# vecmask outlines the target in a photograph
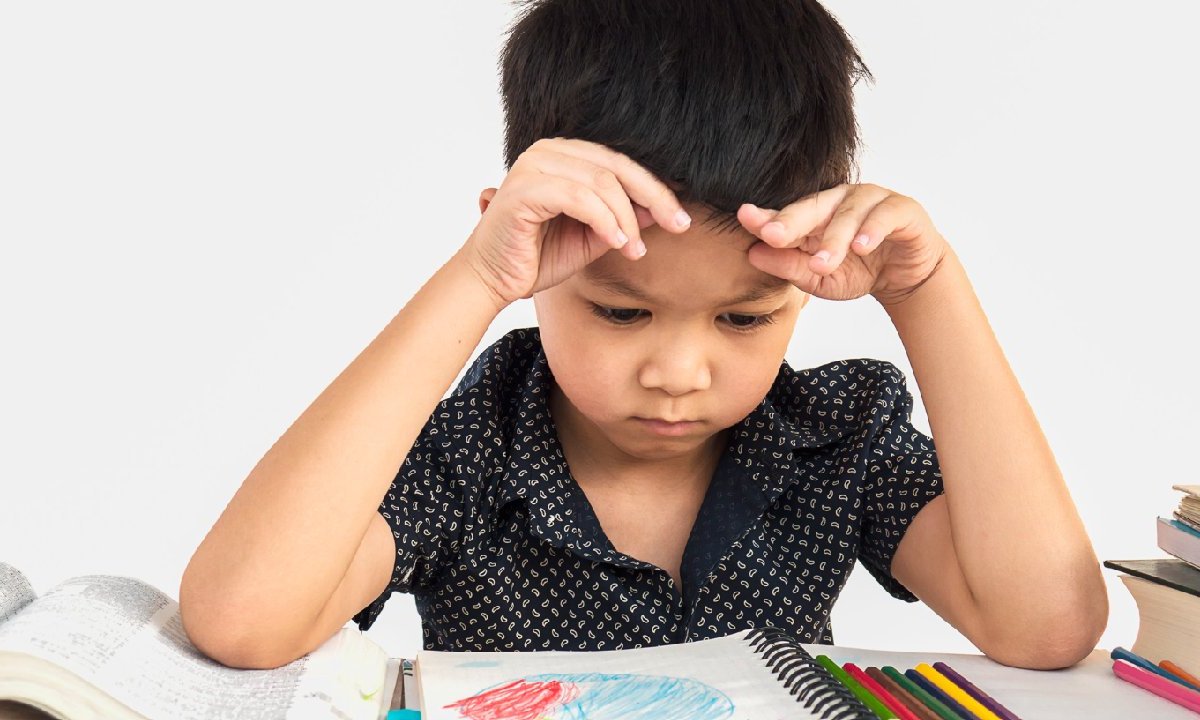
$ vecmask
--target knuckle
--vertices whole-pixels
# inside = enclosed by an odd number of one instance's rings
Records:
[[[611,151],[614,170],[618,175],[628,177],[638,177],[640,178],[649,176],[648,171],[643,167],[627,155],[617,151]]]
[[[856,212],[856,208],[850,203],[842,203],[835,211],[833,215],[834,218],[842,218],[851,215]]]
[[[582,184],[574,182],[570,182],[566,184],[565,191],[566,197],[571,203],[576,205],[584,203],[592,193]]]
[[[599,167],[594,170],[592,176],[593,182],[596,187],[602,190],[614,190],[621,187],[621,182],[615,173],[608,169],[603,167]]]

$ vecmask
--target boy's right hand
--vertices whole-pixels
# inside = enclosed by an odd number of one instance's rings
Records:
[[[609,250],[615,248],[632,261],[644,254],[640,230],[657,223],[671,232],[683,232],[689,227],[690,218],[680,224],[678,214],[684,210],[669,187],[627,156],[600,144],[577,139],[548,138],[537,141],[519,156],[498,189],[488,188],[480,202],[487,208],[464,248],[469,263],[502,307],[560,283]]]

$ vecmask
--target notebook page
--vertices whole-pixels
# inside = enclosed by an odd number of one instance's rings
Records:
[[[465,718],[535,718],[549,720],[584,717],[590,720],[659,720],[799,718],[813,718],[782,685],[745,639],[748,630],[733,635],[690,643],[610,651],[549,651],[518,653],[418,651],[416,669],[424,720],[461,720]]]

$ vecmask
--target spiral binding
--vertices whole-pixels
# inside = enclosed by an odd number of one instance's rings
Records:
[[[811,713],[827,720],[876,720],[876,715],[847,688],[839,682],[804,649],[798,641],[782,629],[770,626],[751,629],[744,637],[765,661],[767,666],[780,681],[783,686]]]

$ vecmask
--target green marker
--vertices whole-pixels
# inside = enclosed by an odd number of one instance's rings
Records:
[[[829,657],[824,655],[817,655],[816,660],[832,674],[842,684],[847,688],[860,700],[881,720],[897,720],[897,716],[877,699],[872,693],[851,677]]]

